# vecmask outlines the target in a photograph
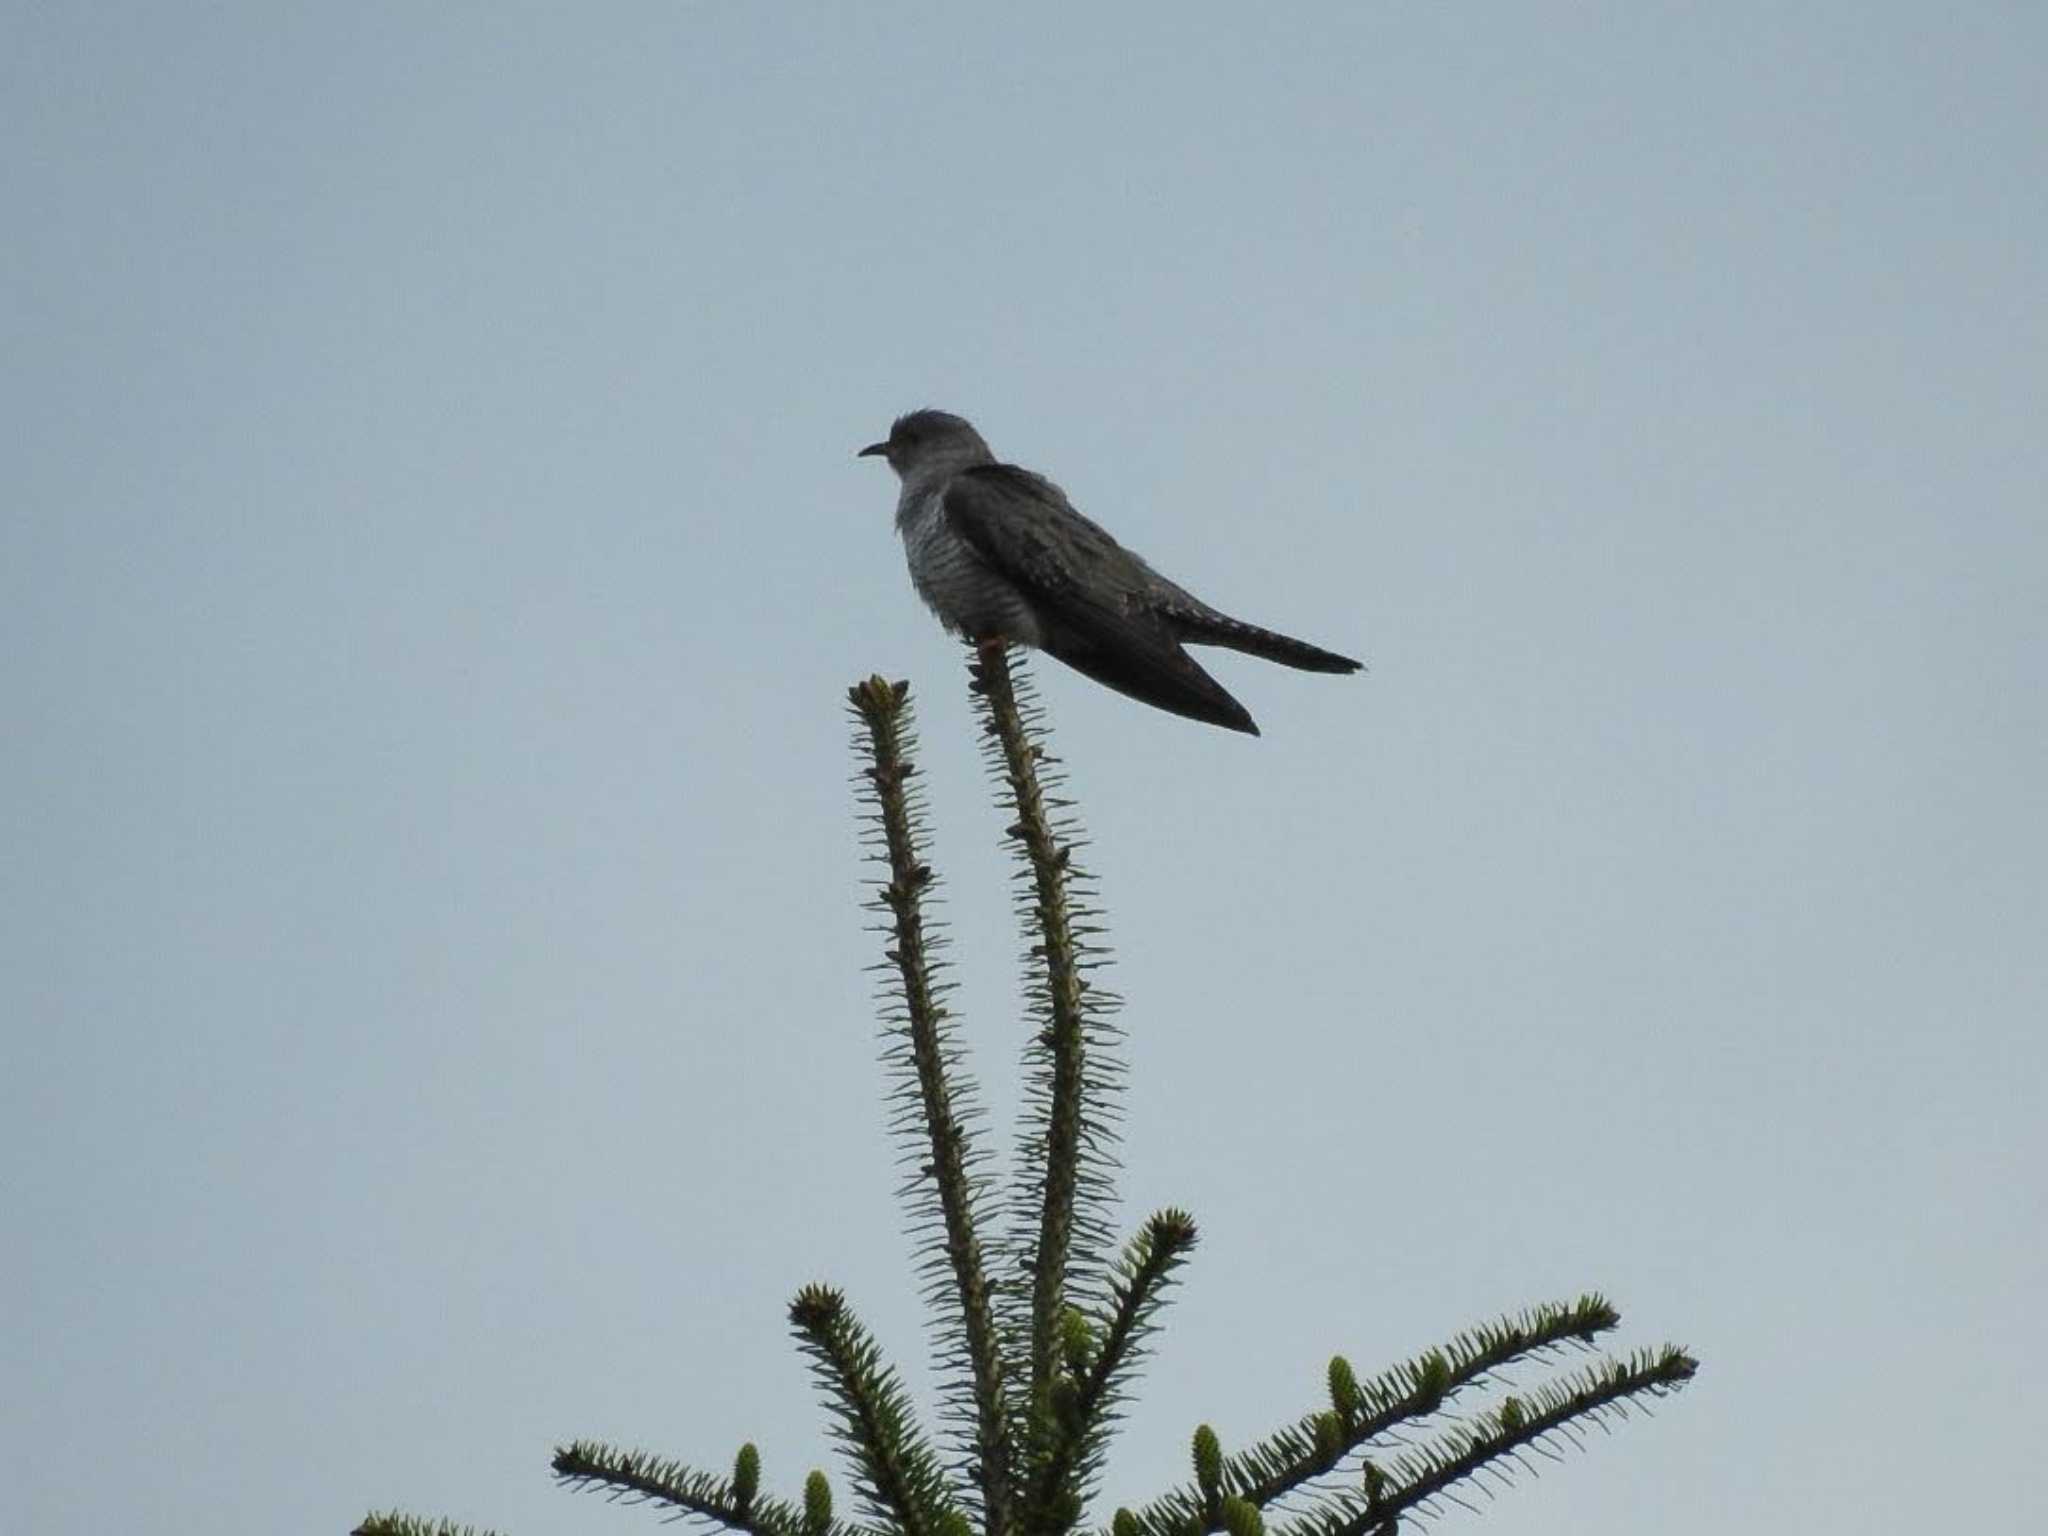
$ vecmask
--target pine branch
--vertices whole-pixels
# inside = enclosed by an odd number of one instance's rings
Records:
[[[945,1009],[936,998],[921,897],[935,877],[919,856],[910,781],[916,771],[907,683],[889,684],[878,676],[852,688],[848,696],[864,727],[869,765],[864,774],[880,820],[888,879],[880,888],[879,905],[889,913],[891,942],[887,955],[895,970],[916,1095],[904,1095],[905,1119],[917,1118],[929,1155],[912,1187],[935,1184],[951,1286],[939,1313],[956,1333],[969,1378],[976,1476],[986,1536],[1007,1536],[1011,1528],[1013,1482],[1004,1365],[977,1230],[977,1189],[969,1170],[976,1156],[968,1131],[955,1111]]]
[[[645,1451],[624,1451],[592,1441],[576,1441],[555,1451],[551,1465],[557,1479],[570,1488],[601,1487],[616,1502],[662,1504],[680,1513],[701,1517],[745,1536],[862,1536],[854,1528],[830,1520],[828,1503],[824,1520],[815,1522],[808,1510],[758,1495],[759,1460],[751,1445],[742,1448],[732,1478],[721,1477]]]
[[[1403,1514],[1419,1507],[1427,1511],[1439,1496],[1459,1501],[1452,1488],[1486,1470],[1505,1476],[1502,1464],[1524,1448],[1545,1449],[1544,1441],[1560,1434],[1578,1444],[1572,1428],[1585,1419],[1602,1424],[1612,1415],[1626,1416],[1628,1400],[1659,1398],[1684,1386],[1697,1372],[1697,1360],[1676,1346],[1666,1346],[1625,1360],[1603,1361],[1563,1381],[1549,1384],[1526,1397],[1510,1396],[1491,1414],[1447,1431],[1435,1444],[1401,1455],[1384,1468],[1367,1463],[1364,1492],[1336,1494],[1325,1507],[1285,1527],[1279,1536],[1364,1536],[1392,1528]]]
[[[1619,1314],[1603,1297],[1591,1293],[1570,1304],[1544,1304],[1461,1333],[1437,1349],[1360,1384],[1340,1356],[1332,1361],[1330,1375],[1331,1408],[1308,1416],[1221,1462],[1220,1488],[1260,1509],[1337,1468],[1347,1455],[1404,1424],[1438,1412],[1449,1400],[1507,1365],[1575,1343],[1584,1344],[1619,1325]],[[1224,1529],[1219,1509],[1198,1484],[1172,1491],[1133,1514],[1142,1536],[1192,1536]]]
[[[817,1284],[801,1290],[788,1311],[802,1350],[812,1359],[814,1374],[840,1421],[834,1430],[855,1470],[857,1490],[869,1515],[907,1536],[962,1536],[968,1522],[957,1508],[936,1458],[916,1426],[908,1397],[895,1373],[881,1362],[879,1347],[847,1310],[841,1293]]]
[[[1113,996],[1090,985],[1095,925],[1072,854],[1080,842],[1043,746],[1028,682],[998,645],[980,649],[972,668],[992,767],[1009,792],[1030,947],[1027,992],[1038,1028],[1030,1045],[1021,1184],[990,1275],[977,1242],[978,1211],[989,1187],[971,1136],[973,1083],[959,1072],[925,895],[936,882],[919,855],[920,825],[907,686],[873,678],[849,691],[865,735],[866,847],[887,870],[868,906],[886,919],[886,1051],[894,1076],[892,1121],[918,1170],[906,1187],[925,1248],[926,1297],[936,1309],[955,1418],[972,1426],[963,1494],[924,1438],[900,1380],[835,1289],[805,1287],[788,1316],[823,1391],[869,1525],[838,1522],[823,1472],[809,1474],[801,1506],[759,1495],[760,1455],[747,1444],[724,1479],[653,1455],[582,1441],[557,1449],[552,1466],[561,1481],[754,1536],[968,1536],[977,1513],[991,1536],[1064,1536],[1076,1525],[1148,1337],[1197,1231],[1181,1210],[1157,1212],[1111,1266],[1107,1260],[1116,1140]],[[1620,1321],[1601,1296],[1502,1317],[1362,1384],[1342,1356],[1329,1362],[1328,1405],[1228,1458],[1207,1424],[1193,1436],[1194,1481],[1135,1512],[1120,1508],[1104,1536],[1267,1536],[1265,1511],[1280,1502],[1303,1511],[1275,1536],[1390,1536],[1406,1513],[1429,1514],[1483,1476],[1504,1482],[1528,1452],[1558,1458],[1558,1445],[1687,1384],[1698,1363],[1676,1347],[1596,1363],[1468,1415],[1446,1410],[1463,1392],[1499,1383],[1502,1369],[1594,1341]],[[395,1511],[367,1516],[355,1536],[490,1536],[447,1520],[431,1523]],[[1086,1310],[1068,1297],[1100,1279],[1101,1292]],[[1356,1454],[1351,1488],[1324,1482]]]
[[[370,1514],[351,1532],[351,1536],[496,1536],[495,1532],[446,1520],[430,1521],[391,1510],[391,1512]]]
[[[1039,977],[1031,988],[1045,1023],[1033,1048],[1042,1054],[1041,1140],[1026,1148],[1022,1166],[1042,1169],[1035,1233],[1019,1240],[1031,1284],[1029,1308],[1022,1326],[1031,1417],[1026,1440],[1042,1455],[1069,1279],[1076,1266],[1092,1267],[1107,1244],[1115,1132],[1105,1121],[1100,1103],[1116,1086],[1118,1067],[1090,1073],[1089,1033],[1108,1034],[1100,1016],[1106,996],[1092,1009],[1084,938],[1089,927],[1070,890],[1080,875],[1072,866],[1073,828],[1053,822],[1059,803],[1048,795],[1039,766],[1050,761],[1027,725],[1029,694],[1012,674],[1007,648],[999,643],[978,647],[970,664],[973,692],[985,711],[984,729],[1016,819],[1009,828],[1027,868],[1030,960]]]
[[[1078,1314],[1069,1313],[1068,1371],[1054,1394],[1059,1435],[1051,1452],[1034,1474],[1033,1507],[1040,1515],[1070,1514],[1056,1525],[1071,1528],[1096,1470],[1129,1378],[1137,1365],[1175,1271],[1186,1261],[1198,1238],[1194,1219],[1185,1211],[1170,1209],[1155,1214],[1126,1249],[1092,1331]]]

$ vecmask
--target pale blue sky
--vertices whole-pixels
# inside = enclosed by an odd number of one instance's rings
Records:
[[[1352,680],[1216,659],[1268,733],[1255,742],[1144,710],[1051,665],[1038,667],[1113,920],[1133,1042],[1126,1214],[1185,1202],[1206,1237],[1106,1486],[1128,1501],[1177,1476],[1198,1418],[1235,1444],[1309,1407],[1332,1349],[1377,1367],[1503,1308],[1600,1287],[1625,1309],[1624,1345],[1681,1340],[1706,1362],[1694,1391],[1508,1497],[1483,1528],[1521,1532],[2038,1530],[2048,992],[2048,20],[2025,5],[1054,7],[12,5],[0,47],[0,402],[11,430],[0,463],[0,1123],[7,1174],[0,1524],[8,1533],[337,1531],[391,1503],[525,1533],[653,1528],[547,1478],[556,1440],[607,1436],[719,1466],[750,1436],[784,1492],[829,1452],[782,1310],[805,1280],[839,1281],[921,1385],[925,1357],[880,1111],[841,690],[871,670],[914,679],[969,1038],[998,1112],[1013,1103],[1015,939],[955,649],[913,599],[889,522],[891,480],[852,452],[915,404],[959,409],[1170,573],[1223,605],[1370,660]]]

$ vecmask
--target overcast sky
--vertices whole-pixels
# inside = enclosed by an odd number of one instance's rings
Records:
[[[1267,734],[1255,741],[1144,709],[1048,662],[1035,669],[1092,838],[1132,1033],[1125,1219],[1184,1202],[1205,1232],[1097,1513],[1178,1479],[1198,1420],[1235,1446],[1316,1404],[1331,1351],[1377,1369],[1503,1309],[1600,1288],[1624,1309],[1623,1347],[1681,1341],[1705,1362],[1690,1392],[1505,1496],[1483,1528],[1524,1533],[2014,1531],[2048,1528],[2038,1457],[2048,1184],[2048,21],[2036,5],[1078,6],[13,5],[0,44],[0,645],[0,1144],[5,1170],[0,1526],[12,1534],[339,1531],[392,1504],[520,1533],[649,1531],[655,1518],[551,1485],[554,1443],[607,1437],[721,1468],[752,1437],[779,1492],[831,1454],[783,1309],[804,1281],[840,1282],[923,1392],[930,1383],[879,1093],[843,688],[873,670],[913,680],[967,1036],[1006,1149],[1017,1050],[1015,935],[957,649],[913,597],[890,524],[892,477],[852,453],[914,405],[954,408],[1182,583],[1230,610],[1369,660],[1351,679],[1215,657]]]

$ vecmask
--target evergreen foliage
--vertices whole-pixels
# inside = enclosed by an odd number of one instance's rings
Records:
[[[1086,844],[1049,754],[1037,704],[1002,646],[978,648],[969,667],[990,771],[1007,816],[1024,950],[1026,1093],[1013,1174],[999,1187],[948,1004],[942,935],[926,901],[937,881],[923,854],[923,813],[907,684],[873,678],[852,688],[863,846],[878,870],[868,907],[885,942],[878,972],[891,1127],[916,1174],[904,1190],[942,1386],[937,1441],[926,1434],[897,1375],[838,1290],[809,1285],[790,1302],[789,1320],[830,1412],[861,1519],[840,1520],[826,1475],[812,1470],[797,1504],[762,1494],[760,1453],[745,1443],[724,1477],[646,1453],[577,1441],[555,1452],[558,1479],[750,1536],[1067,1536],[1080,1525],[1161,1311],[1198,1238],[1193,1217],[1175,1208],[1156,1212],[1120,1247],[1113,1222],[1122,1083],[1116,995],[1101,986],[1100,913],[1076,852]],[[1415,1359],[1362,1380],[1341,1354],[1328,1362],[1322,1407],[1230,1453],[1206,1423],[1191,1433],[1192,1481],[1112,1515],[1101,1536],[1377,1536],[1500,1483],[1621,1416],[1685,1385],[1697,1363],[1676,1346],[1599,1358],[1507,1392],[1505,1370],[1552,1367],[1568,1351],[1591,1352],[1621,1319],[1601,1295],[1538,1305],[1465,1331]],[[491,1536],[393,1513],[368,1517],[355,1536]]]

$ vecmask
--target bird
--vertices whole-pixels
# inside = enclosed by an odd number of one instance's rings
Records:
[[[1227,615],[1163,576],[1075,508],[1061,488],[1039,473],[998,461],[981,434],[962,416],[927,407],[897,417],[887,438],[858,450],[857,457],[882,457],[901,481],[894,522],[903,540],[914,588],[946,627],[980,647],[1010,642],[1043,651],[1092,679],[1139,701],[1181,716],[1257,736],[1259,729],[1247,709],[1185,651],[1188,644],[1229,648],[1307,671],[1348,675],[1362,669],[1360,661]]]

